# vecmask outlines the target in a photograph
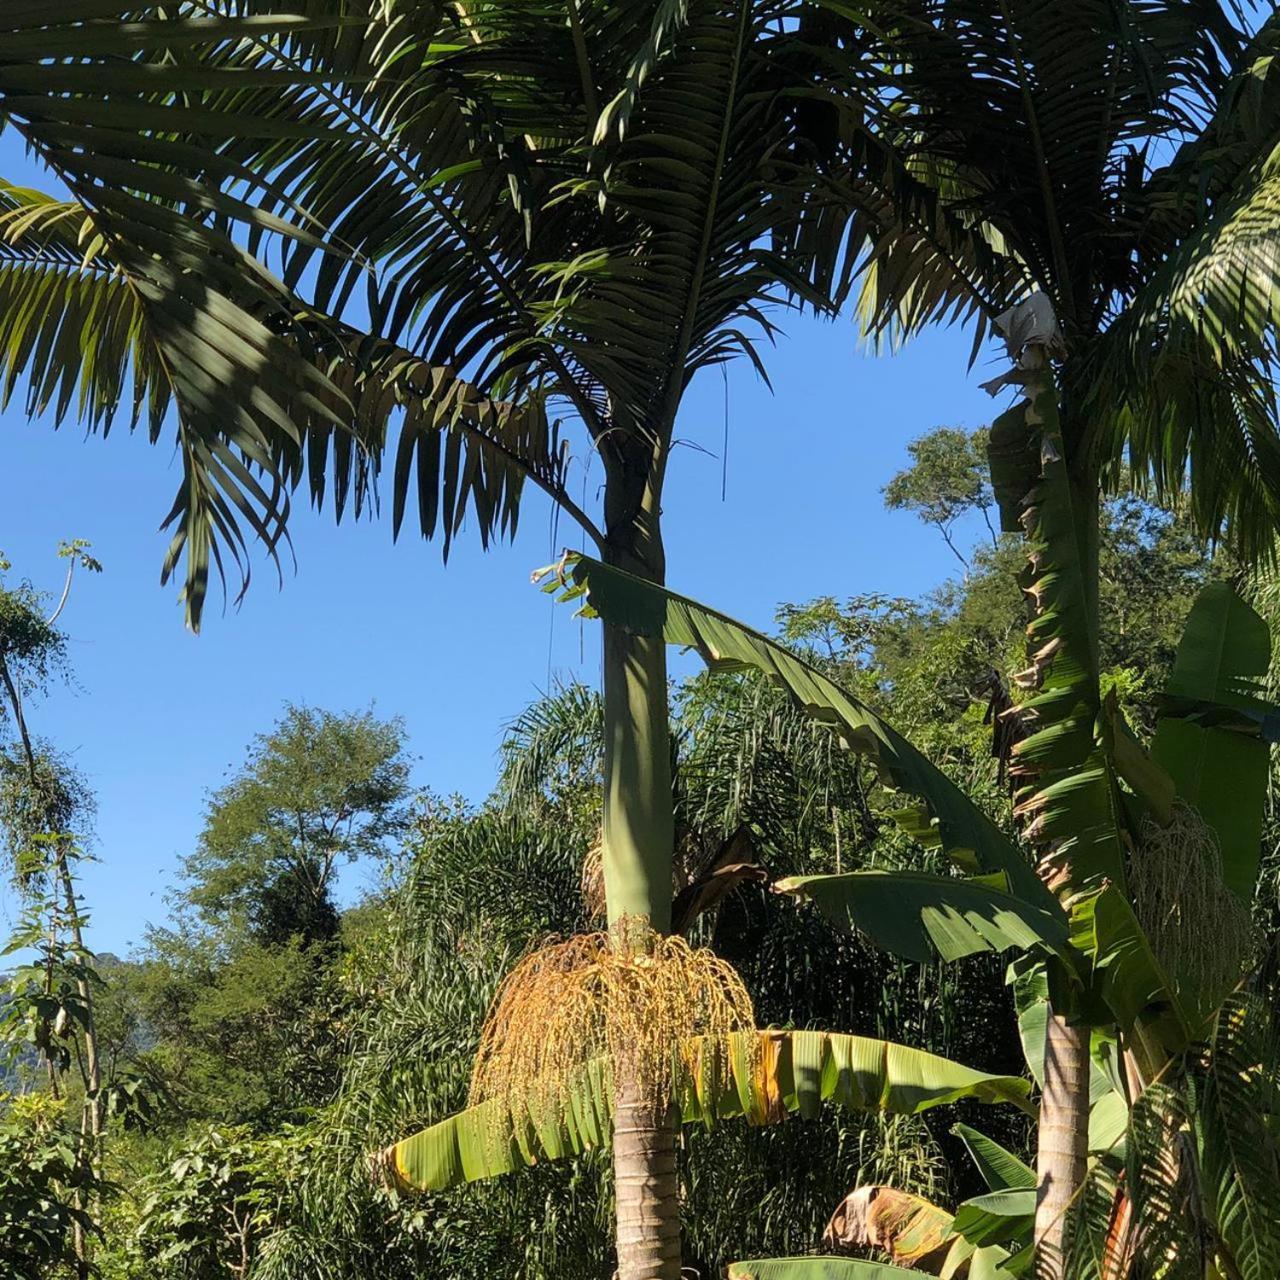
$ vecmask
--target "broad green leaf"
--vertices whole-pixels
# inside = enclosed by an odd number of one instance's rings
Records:
[[[778,882],[774,888],[813,902],[826,917],[866,934],[887,951],[907,959],[926,963],[936,953],[947,962],[979,952],[1040,947],[1054,951],[1066,951],[1069,930],[1066,916],[1059,907],[1024,902],[1001,889],[982,882],[916,872],[868,871],[837,875],[792,877]]]
[[[1091,1154],[1114,1153],[1126,1131],[1128,1122],[1128,1106],[1124,1097],[1113,1090],[1100,1097],[1090,1109],[1088,1147]]]
[[[1054,378],[1046,366],[1027,382],[1023,453],[1036,459],[1036,480],[1022,498],[1020,523],[1026,534],[1027,562],[1019,582],[1033,605],[1027,632],[1028,669],[1018,682],[1033,691],[1022,705],[1035,730],[1014,746],[1012,773],[1021,780],[1014,811],[1026,820],[1028,837],[1042,850],[1042,861],[1060,892],[1076,891],[1104,880],[1123,882],[1124,861],[1117,784],[1111,759],[1097,738],[1101,708],[1096,603],[1088,585],[1089,565],[1096,561],[1097,511],[1093,493],[1080,490],[1068,471]],[[1006,425],[1004,449],[1015,448],[1017,421]]]
[[[952,1228],[953,1234],[962,1237],[977,1246],[1029,1241],[1035,1214],[1036,1190],[1034,1186],[989,1193],[966,1201],[957,1208]]]
[[[1165,693],[1167,699],[1239,710],[1256,725],[1278,710],[1261,697],[1271,658],[1271,638],[1266,622],[1246,603],[1228,582],[1211,582],[1200,591],[1188,615]]]
[[[692,647],[716,671],[758,670],[779,683],[805,712],[834,726],[846,748],[872,757],[886,783],[924,801],[924,812],[914,810],[901,818],[909,833],[923,842],[938,843],[965,870],[987,873],[1004,872],[1015,897],[1050,908],[1053,898],[1019,850],[963,792],[877,714],[811,664],[760,633],[712,609],[588,557],[569,556],[565,566],[573,584],[564,597],[586,595],[590,612],[610,623],[641,634],[663,635],[670,644]]]
[[[987,1074],[920,1050],[871,1038],[812,1031],[769,1031],[734,1035],[727,1046],[708,1041],[691,1046],[697,1067],[677,1084],[677,1099],[685,1122],[712,1125],[722,1119],[745,1118],[752,1124],[776,1123],[792,1113],[813,1118],[825,1101],[852,1109],[914,1114],[964,1097],[991,1104],[1005,1102],[1030,1111],[1027,1082],[1016,1077]],[[551,1112],[523,1104],[512,1110],[493,1100],[465,1110],[385,1150],[381,1158],[402,1188],[427,1191],[502,1174],[541,1159],[556,1159],[606,1145],[611,1137],[612,1091],[607,1065],[597,1060],[586,1069],[564,1104]]]
[[[1013,989],[1020,1039],[1027,1064],[1033,1078],[1040,1089],[1044,1088],[1044,1061],[1048,1018],[1051,1006],[1049,965],[1040,957],[1028,953],[1018,957],[1010,964],[1006,980]],[[1090,1074],[1090,1099],[1095,1104],[1113,1092],[1110,1082],[1097,1061],[1092,1060]]]
[[[1176,993],[1173,983],[1156,956],[1129,903],[1113,885],[1081,898],[1071,905],[1073,943],[1093,957],[1094,969],[1100,995],[1110,1009],[1122,1032],[1128,1033],[1140,1022],[1170,1053],[1178,1053],[1196,1039],[1204,1018],[1183,1006]]]
[[[1269,741],[1274,740],[1280,719],[1274,706],[1260,698],[1261,682],[1270,667],[1270,636],[1266,624],[1227,583],[1211,583],[1201,591],[1188,617],[1166,693],[1151,752],[1172,777],[1180,797],[1195,808],[1219,839],[1224,882],[1241,898],[1252,900],[1259,862],[1268,776]]]
[[[957,1123],[950,1131],[961,1139],[987,1185],[993,1191],[1034,1188],[1037,1184],[1034,1170],[1023,1161],[987,1136],[962,1123]]]

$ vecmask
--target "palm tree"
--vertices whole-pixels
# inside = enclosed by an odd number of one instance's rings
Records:
[[[996,318],[1037,289],[1049,300],[1066,348],[1039,362],[1032,411],[1007,420],[1000,442],[1016,465],[1045,440],[1051,368],[1061,383],[1061,453],[1072,498],[1070,628],[1044,607],[1036,627],[1041,679],[1060,694],[1035,708],[1057,749],[1020,796],[1065,896],[1124,875],[1115,831],[1085,832],[1095,807],[1116,792],[1091,730],[1100,710],[1095,646],[1096,495],[1123,453],[1158,493],[1179,489],[1189,469],[1194,508],[1207,531],[1225,523],[1247,551],[1270,545],[1277,478],[1268,378],[1273,262],[1271,24],[1250,40],[1224,5],[1019,5],[1001,3],[204,4],[181,13],[73,0],[52,20],[36,5],[8,5],[0,83],[6,117],[68,188],[69,202],[9,190],[2,343],[10,387],[24,377],[35,407],[78,410],[103,429],[121,415],[158,433],[174,405],[184,479],[171,519],[170,573],[185,554],[191,620],[198,621],[211,562],[244,561],[244,524],[275,552],[286,535],[287,493],[303,483],[341,510],[361,506],[380,459],[393,454],[393,512],[397,528],[415,494],[422,531],[451,539],[469,515],[483,538],[510,532],[524,480],[546,490],[612,566],[661,583],[665,575],[660,509],[671,431],[688,381],[698,370],[755,348],[770,300],[840,303],[859,281],[866,324],[910,330],[945,315],[977,318],[975,350]],[[673,844],[663,656],[654,638],[615,618],[605,626],[606,868],[611,918],[668,924]],[[637,1176],[651,1201],[624,1275],[669,1274],[674,1266],[670,1120],[624,1099]],[[1051,1025],[1064,1088],[1049,1088],[1045,1116],[1063,1115],[1066,1148],[1044,1144],[1042,1182],[1068,1195],[1079,1170],[1082,1115],[1068,1086],[1082,1071],[1084,1044],[1078,1028],[1057,1018]],[[582,427],[607,481],[598,521],[573,501],[557,414]],[[1048,1230],[1060,1207],[1046,1198],[1042,1246],[1056,1257],[1062,1241]],[[1006,507],[1026,493],[1004,469]],[[1019,358],[1047,346],[1016,337]]]
[[[773,0],[332,3],[199,0],[179,8],[72,0],[55,14],[21,3],[0,17],[6,53],[0,96],[5,118],[65,187],[65,199],[6,187],[0,330],[7,393],[23,381],[31,409],[79,416],[103,431],[123,419],[159,438],[172,409],[183,471],[164,577],[185,560],[187,617],[198,625],[210,571],[238,567],[247,585],[247,529],[278,555],[293,488],[360,512],[383,460],[391,473],[394,528],[415,502],[421,531],[449,543],[467,521],[484,542],[513,531],[526,481],[545,491],[606,561],[653,583],[665,579],[660,507],[675,422],[688,384],[700,371],[756,350],[774,303],[824,300],[806,281],[833,274],[798,232],[810,198],[799,98],[811,74],[795,29],[807,6]],[[663,642],[610,624],[604,646],[604,875],[610,923],[623,946],[643,950],[670,927],[674,838]],[[621,1073],[615,1111],[620,1276],[675,1276],[679,1268],[673,1114]],[[603,500],[595,517],[571,496],[560,420],[567,418],[604,469]]]
[[[831,112],[852,101],[856,116],[844,133],[857,141],[842,170],[836,146],[827,174],[848,207],[882,212],[885,235],[859,277],[845,273],[866,325],[878,333],[912,332],[934,321],[964,318],[974,323],[974,353],[993,327],[1005,339],[1015,368],[989,387],[1019,386],[1023,397],[992,431],[992,469],[1006,529],[1028,534],[1029,668],[1022,680],[1034,692],[1020,713],[1033,730],[1016,753],[1017,803],[1046,881],[1066,905],[1108,881],[1122,886],[1137,833],[1126,811],[1098,673],[1098,498],[1127,465],[1130,478],[1160,499],[1184,498],[1206,536],[1228,535],[1247,557],[1271,555],[1280,497],[1280,444],[1273,388],[1278,267],[1276,161],[1280,108],[1272,66],[1280,25],[1272,16],[1253,32],[1235,4],[1008,4],[1001,0],[891,0],[859,7],[860,29],[833,18],[816,34],[832,62]],[[1044,1276],[1063,1275],[1066,1213],[1084,1169],[1089,1030],[1069,1007],[1058,1007],[1048,1025],[1049,1067],[1041,1116],[1039,1245]],[[828,214],[825,235],[838,235],[839,216]],[[851,73],[850,47],[863,58]]]

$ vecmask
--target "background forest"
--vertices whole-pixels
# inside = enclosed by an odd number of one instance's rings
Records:
[[[94,1261],[107,1280],[309,1280],[319,1276],[570,1279],[610,1273],[611,1170],[606,1152],[431,1196],[403,1196],[373,1181],[368,1154],[464,1106],[480,1028],[498,982],[520,955],[549,934],[567,935],[599,922],[602,707],[594,691],[557,685],[509,724],[491,797],[480,806],[411,790],[408,726],[374,714],[287,706],[208,801],[201,841],[185,860],[169,918],[128,958],[38,948],[55,896],[24,862],[23,773],[12,714],[6,717],[4,838],[17,873],[31,876],[31,919],[20,926],[2,1027],[8,1064],[0,1130],[0,1272],[27,1280],[73,1274],[76,1230],[99,1237]],[[672,688],[675,797],[679,843],[676,900],[727,847],[742,874],[685,906],[684,931],[738,966],[763,1026],[836,1029],[905,1042],[997,1074],[1025,1070],[1003,957],[988,953],[954,964],[910,965],[769,890],[769,881],[797,874],[921,864],[885,813],[887,795],[868,768],[761,678],[697,675]],[[985,434],[943,427],[910,445],[910,464],[885,487],[885,501],[937,527],[940,556],[957,559],[957,575],[924,599],[836,595],[779,606],[776,632],[901,727],[955,780],[1009,820],[1008,788],[992,749],[992,716],[1022,660],[1025,607],[1013,576],[1020,550],[994,532]],[[948,1204],[985,1190],[954,1127],[971,1120],[1010,1150],[1028,1157],[1034,1133],[1020,1112],[962,1102],[913,1116],[836,1112],[774,1128],[685,1128],[679,1148],[686,1268],[710,1280],[733,1258],[813,1252],[833,1209],[854,1186],[887,1184]],[[1145,736],[1144,705],[1165,682],[1188,609],[1206,580],[1238,573],[1226,557],[1209,558],[1179,516],[1126,497],[1105,506],[1101,539],[1104,678]],[[93,983],[106,1117],[102,1179],[78,1186],[74,1151],[85,1075],[75,982]],[[39,761],[67,792],[67,826],[91,850],[92,799],[45,743]],[[1268,950],[1277,939],[1277,835],[1269,823],[1255,909]],[[38,727],[40,684],[60,678],[65,651],[55,627],[26,673],[28,718]],[[355,860],[375,887],[348,907],[336,895],[339,869]],[[39,606],[11,569],[2,599],[10,619]]]

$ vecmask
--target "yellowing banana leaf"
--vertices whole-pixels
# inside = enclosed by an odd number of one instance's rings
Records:
[[[694,648],[713,671],[757,670],[779,683],[805,712],[834,726],[846,748],[872,757],[885,783],[917,798],[925,807],[896,816],[910,835],[924,843],[938,844],[966,872],[1005,873],[1012,893],[1026,901],[1046,904],[1053,899],[1020,851],[966,795],[913,746],[869,708],[812,665],[755,630],[697,602],[585,556],[570,555],[562,570],[571,583],[561,598],[586,596],[587,612],[637,634],[662,635],[670,644]]]
[[[742,1116],[754,1124],[776,1123],[794,1112],[812,1118],[826,1101],[853,1109],[912,1114],[965,1097],[992,1104],[1005,1102],[1031,1112],[1028,1083],[1023,1079],[980,1072],[936,1055],[877,1039],[812,1031],[738,1033],[725,1042],[697,1041],[689,1055],[698,1066],[677,1083],[677,1100],[685,1122],[709,1124]],[[611,1140],[612,1086],[604,1060],[591,1063],[562,1106],[551,1109],[489,1101],[459,1113],[384,1150],[379,1160],[397,1185],[406,1190],[437,1191],[459,1183],[496,1176],[545,1159],[557,1159],[605,1145]]]
[[[1179,796],[1195,807],[1219,839],[1224,880],[1233,891],[1247,900],[1252,898],[1258,869],[1268,776],[1269,742],[1275,740],[1280,726],[1279,710],[1261,698],[1261,681],[1270,667],[1270,633],[1265,623],[1227,583],[1211,583],[1201,591],[1190,612],[1162,705],[1162,714],[1152,746],[1153,757],[1172,776]]]
[[[958,1123],[952,1127],[951,1133],[960,1138],[989,1188],[994,1191],[1035,1188],[1037,1179],[1034,1170],[1018,1157],[987,1136],[963,1123]]]
[[[866,871],[847,874],[793,877],[777,882],[776,889],[812,902],[828,919],[866,934],[885,950],[907,959],[926,963],[936,953],[947,962],[979,952],[1039,947],[1064,954],[1068,948],[1068,918],[1056,902],[1025,902],[990,882],[907,871]]]

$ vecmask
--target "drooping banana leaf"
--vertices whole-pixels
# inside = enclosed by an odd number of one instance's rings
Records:
[[[987,1136],[963,1123],[957,1123],[950,1131],[960,1138],[989,1188],[994,1191],[1034,1188],[1037,1184],[1034,1170],[1015,1155]]]
[[[912,1114],[965,1097],[991,1104],[1005,1102],[1031,1111],[1025,1079],[983,1073],[938,1056],[890,1042],[856,1036],[804,1031],[766,1031],[734,1035],[727,1044],[704,1040],[693,1047],[691,1057],[699,1067],[677,1082],[677,1099],[685,1122],[708,1124],[744,1116],[752,1125],[778,1122],[793,1112],[812,1118],[826,1101],[853,1109]],[[543,1159],[558,1159],[607,1144],[611,1137],[612,1085],[604,1060],[591,1063],[571,1089],[567,1104],[551,1109],[491,1101],[472,1107],[386,1149],[379,1160],[403,1189],[434,1191],[462,1182],[496,1176]]]
[[[586,556],[570,555],[561,570],[570,583],[561,598],[586,597],[586,612],[640,635],[663,635],[669,644],[694,648],[713,671],[759,670],[780,684],[807,714],[834,725],[845,747],[873,758],[885,783],[915,797],[924,804],[895,816],[910,836],[925,844],[939,844],[965,872],[1004,873],[1014,896],[1048,907],[1053,898],[1019,850],[977,806],[921,753],[863,703],[809,663],[762,634],[708,607]],[[564,575],[548,589],[566,584]]]
[[[1280,709],[1261,698],[1261,682],[1270,667],[1271,646],[1268,626],[1227,583],[1217,582],[1203,588],[1189,614],[1167,689],[1161,701],[1162,713],[1152,747],[1153,758],[1172,776],[1179,796],[1195,808],[1219,839],[1224,880],[1232,890],[1247,901],[1253,897],[1260,853],[1268,773],[1269,744],[1280,732]]]
[[[797,1257],[743,1261],[731,1263],[728,1269],[728,1280],[918,1280],[921,1272],[893,1265],[857,1259],[830,1257]]]
[[[1003,876],[974,880],[907,871],[866,871],[845,874],[791,877],[777,882],[774,888],[812,902],[829,920],[864,933],[890,953],[923,963],[938,955],[947,962],[979,952],[1038,948],[1062,954],[1068,952],[1068,918],[1056,902],[1026,902],[1005,891]]]
[[[832,1257],[795,1257],[789,1258],[750,1260],[731,1263],[727,1271],[728,1280],[918,1280],[923,1273],[919,1270],[859,1259]],[[1006,1250],[997,1246],[963,1252],[962,1260],[969,1262],[968,1280],[1000,1280],[1022,1274],[1024,1267],[1012,1268],[1013,1261]]]

